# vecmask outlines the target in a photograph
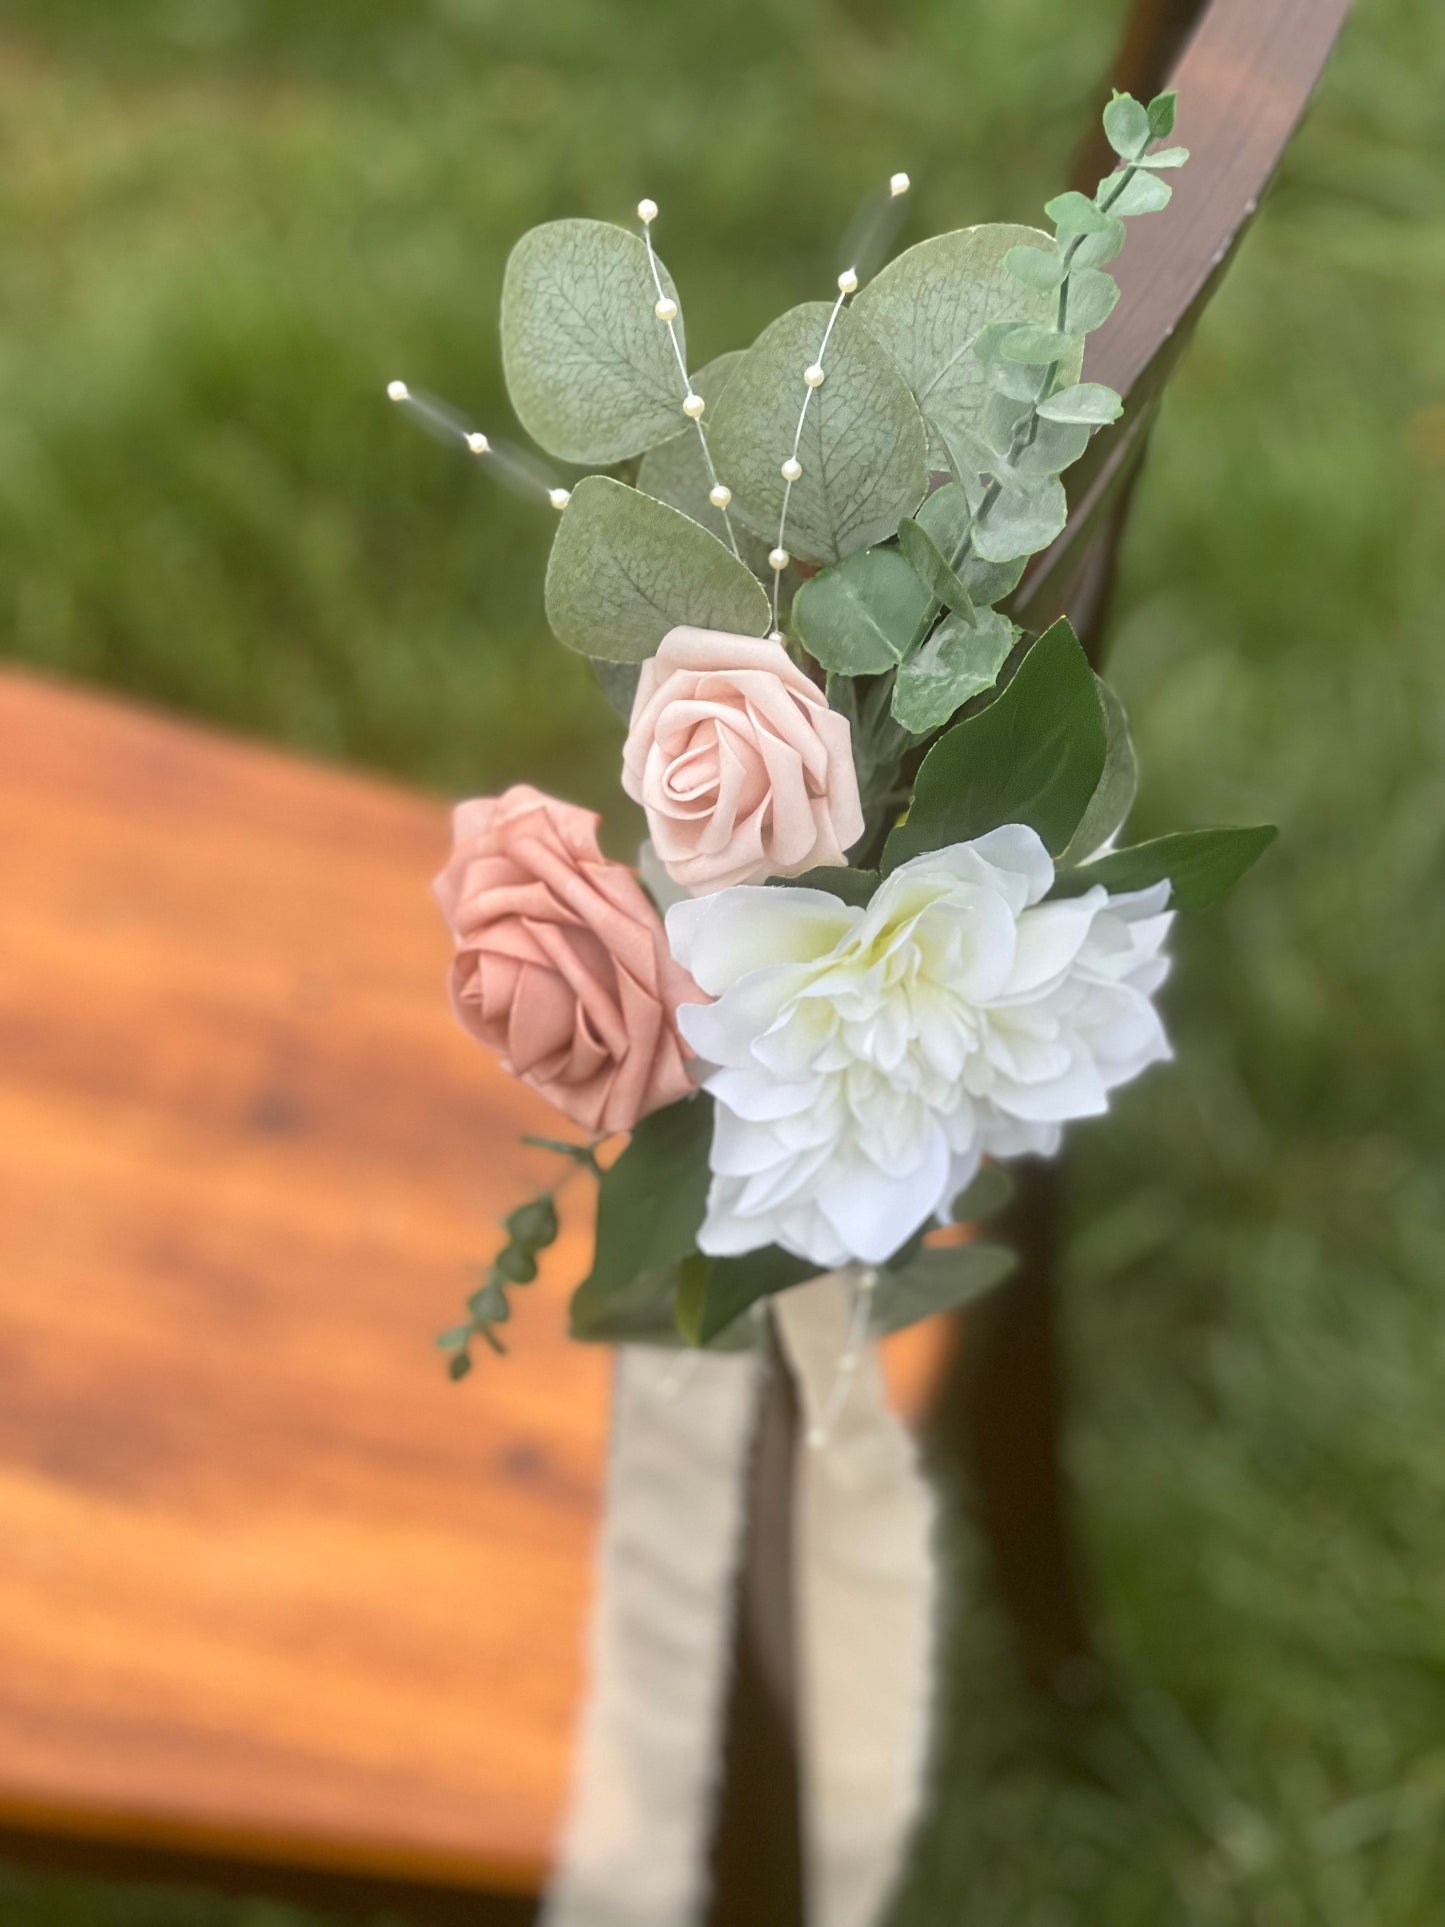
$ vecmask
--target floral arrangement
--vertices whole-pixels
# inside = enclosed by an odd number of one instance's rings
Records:
[[[547,617],[560,643],[585,655],[628,726],[620,779],[650,828],[639,875],[600,853],[595,816],[527,786],[461,805],[438,895],[456,944],[451,997],[464,1028],[582,1131],[551,1146],[599,1182],[595,1263],[572,1302],[577,1337],[719,1347],[753,1344],[752,1307],[819,1273],[852,1266],[862,1329],[883,1332],[963,1300],[1004,1275],[1008,1255],[989,1243],[925,1248],[927,1229],[997,1209],[1009,1160],[1056,1151],[1069,1122],[1105,1112],[1111,1092],[1170,1054],[1156,1004],[1173,916],[1216,901],[1263,851],[1270,829],[1199,829],[1132,846],[1120,840],[1137,781],[1126,716],[1063,620],[1034,635],[1011,614],[1029,557],[1069,537],[1063,475],[1121,412],[1117,394],[1081,377],[1086,337],[1110,316],[1126,222],[1168,204],[1174,99],[1113,97],[1104,123],[1119,164],[1092,196],[1068,191],[1047,205],[1053,230],[981,225],[925,239],[869,274],[865,257],[844,264],[832,299],[792,308],[746,348],[691,367],[679,294],[654,246],[655,203],[640,203],[638,232],[592,220],[556,220],[524,235],[507,265],[500,325],[505,376],[519,421],[549,456],[593,470],[570,487],[400,382],[392,396],[561,512],[546,578]],[[507,1243],[444,1346],[460,1378],[478,1336],[498,1348],[511,1286],[527,1283],[558,1226],[550,1191],[510,1215]],[[605,1169],[597,1147],[620,1132],[631,1141]],[[898,207],[909,183],[898,175],[879,207]]]

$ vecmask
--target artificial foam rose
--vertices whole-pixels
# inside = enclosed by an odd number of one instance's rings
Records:
[[[844,864],[846,851],[862,835],[863,823],[848,720],[828,707],[825,697],[778,642],[680,626],[671,630],[641,672],[624,753],[623,787],[644,808],[653,844],[670,877],[695,895],[773,875],[795,875],[816,866]]]
[[[823,1268],[886,1259],[931,1218],[945,1216],[984,1158],[1057,1150],[1064,1122],[1106,1110],[1108,1092],[1170,1053],[1152,998],[1166,972],[1167,884],[1117,897],[1098,886],[1075,898],[1043,902],[1053,880],[1053,863],[1033,830],[1015,825],[915,859],[893,872],[863,909],[811,888],[739,888],[673,907],[666,922],[673,953],[715,1003],[679,1011],[680,1029],[703,1061],[701,1081],[715,1099],[712,1181],[699,1246],[712,1254],[737,1254],[775,1243]]]
[[[596,815],[519,784],[498,797],[466,801],[455,811],[453,853],[434,888],[457,945],[451,980],[453,1009],[468,1032],[497,1054],[506,1070],[528,1083],[587,1132],[604,1134],[631,1129],[643,1116],[684,1096],[693,1088],[674,1020],[678,1003],[700,993],[669,954],[661,921],[630,870],[600,854]]]

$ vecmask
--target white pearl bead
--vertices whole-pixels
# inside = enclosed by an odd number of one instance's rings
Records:
[[[795,482],[802,476],[802,465],[796,458],[790,457],[781,466],[781,475],[788,481]]]
[[[717,483],[709,490],[709,499],[712,505],[720,509],[726,509],[732,500],[732,492],[727,486],[721,483]]]
[[[466,439],[468,448],[473,454],[480,455],[487,453],[490,448],[488,437],[480,431],[473,431],[468,433]]]
[[[395,402],[400,402],[409,399],[410,392],[407,383],[401,380],[391,380],[387,386],[387,393],[389,398]]]
[[[775,547],[768,555],[769,566],[776,572],[780,572],[788,566],[790,559],[789,553],[781,547]]]
[[[676,301],[668,297],[663,297],[656,302],[654,310],[656,317],[665,323],[675,320],[679,312],[679,308]]]
[[[825,372],[821,364],[815,363],[810,365],[805,369],[803,379],[810,388],[816,388],[822,385],[825,378]]]
[[[909,190],[911,183],[907,172],[898,172],[891,176],[889,185],[891,196],[896,198]]]
[[[703,415],[705,407],[704,398],[697,394],[690,392],[683,400],[682,407],[684,414],[690,419],[696,421]]]
[[[649,224],[658,215],[658,205],[649,198],[644,198],[637,204],[637,215],[644,224]]]
[[[565,509],[570,499],[570,491],[560,487],[554,487],[549,490],[549,500],[554,509],[561,510]]]
[[[837,285],[840,292],[846,294],[851,294],[856,291],[859,284],[857,272],[853,267],[843,271],[838,277]]]

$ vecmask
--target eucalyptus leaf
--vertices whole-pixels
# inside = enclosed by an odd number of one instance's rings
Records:
[[[640,1275],[677,1265],[692,1252],[704,1214],[710,1175],[708,1159],[713,1127],[712,1101],[701,1093],[651,1113],[639,1122],[626,1149],[599,1180],[596,1241],[593,1265],[581,1289],[590,1305],[627,1289]]]
[[[927,437],[919,407],[889,356],[848,310],[838,312],[824,360],[825,380],[814,391],[804,387],[802,371],[816,360],[832,306],[814,302],[787,312],[765,330],[732,370],[714,417],[710,441],[718,471],[733,490],[732,514],[759,537],[775,543],[785,487],[779,467],[790,453],[804,397],[811,394],[797,454],[803,475],[792,485],[784,543],[792,554],[828,564],[894,535],[901,516],[914,510],[927,488]]]
[[[1061,532],[1067,519],[1067,504],[1062,485],[1055,479],[1039,478],[1028,485],[1002,488],[984,516],[975,521],[974,548],[985,560],[1005,562],[1041,551]]]
[[[901,553],[893,549],[875,548],[862,551],[821,572],[800,586],[793,605],[793,625],[806,648],[828,671],[848,675],[880,673],[905,660],[920,643],[934,607],[932,594]]]
[[[987,373],[973,349],[990,324],[1047,323],[1052,319],[1057,300],[1050,289],[1025,287],[1005,265],[1012,250],[1025,247],[1054,253],[1052,238],[1040,230],[1010,223],[967,228],[928,239],[903,252],[860,290],[853,303],[854,316],[870,329],[900,369],[920,407],[948,439],[960,428],[977,428],[988,389]]]
[[[1111,214],[1106,218],[1102,227],[1079,237],[1074,248],[1071,266],[1077,269],[1103,266],[1116,257],[1123,248],[1126,238],[1126,229],[1123,221]]]
[[[1031,364],[1067,364],[1077,359],[1080,352],[1080,344],[1076,335],[1052,328],[1022,326],[1012,330],[1001,345],[1000,353],[1003,360]]]
[[[1066,270],[1064,258],[1057,248],[1047,249],[1031,245],[1011,248],[1003,259],[1008,273],[1028,287],[1046,291],[1056,289],[1064,277]]]
[[[1153,137],[1149,113],[1143,105],[1128,94],[1115,94],[1104,110],[1103,121],[1105,135],[1117,155],[1126,160],[1135,160]]]
[[[1116,173],[1100,183],[1099,196],[1101,202],[1108,201],[1110,214],[1116,217],[1129,217],[1160,211],[1167,206],[1172,196],[1172,189],[1167,182],[1148,172],[1136,170],[1126,178],[1123,173]]]
[[[726,544],[727,534],[723,513],[709,502],[711,478],[696,425],[684,422],[683,431],[645,454],[636,474],[637,489],[690,516]],[[713,411],[742,353],[735,349],[715,358],[691,376],[693,390],[703,397],[708,411]]]
[[[589,219],[564,219],[533,228],[517,242],[506,265],[501,308],[502,359],[507,388],[519,421],[543,448],[560,459],[583,464],[612,464],[676,436],[681,420],[681,379],[667,329],[653,313],[657,296],[643,240],[622,228]],[[675,287],[659,263],[664,291],[675,298]]]
[[[987,1293],[1011,1274],[1017,1263],[1015,1254],[1003,1246],[981,1243],[969,1243],[957,1246],[921,1249],[907,1266],[880,1272],[874,1292],[870,1326],[875,1337],[897,1331],[939,1312],[955,1310]]]
[[[1037,412],[1044,420],[1062,423],[1105,425],[1117,420],[1122,411],[1122,399],[1116,391],[1102,383],[1081,383],[1058,391],[1038,404]]]
[[[1054,896],[1074,896],[1099,883],[1116,894],[1141,890],[1167,878],[1171,882],[1170,906],[1185,911],[1206,909],[1226,895],[1276,837],[1274,826],[1210,828],[1176,833],[1108,854],[1082,866],[1058,872],[1053,892]]]
[[[1188,161],[1190,150],[1180,145],[1143,154],[1139,159],[1138,165],[1151,169],[1175,169],[1182,166]]]
[[[1074,266],[1069,275],[1065,313],[1065,327],[1074,334],[1085,334],[1101,326],[1113,310],[1119,298],[1119,286],[1112,276],[1100,269]]]
[[[1026,560],[1021,556],[1002,563],[990,562],[972,552],[971,534],[973,515],[965,491],[959,483],[950,483],[932,493],[918,511],[915,520],[935,544],[962,581],[975,606],[993,606],[1013,591],[1021,577]]]
[[[1136,796],[1138,776],[1137,761],[1125,709],[1111,687],[1100,677],[1097,687],[1105,721],[1106,755],[1103,772],[1071,842],[1061,858],[1062,866],[1086,862],[1119,832],[1128,815]]]
[[[905,518],[899,525],[898,537],[899,549],[914,571],[927,586],[935,599],[946,608],[972,611],[972,599],[950,562],[923,526],[913,518]]]
[[[1054,223],[1061,236],[1085,235],[1105,231],[1108,218],[1090,198],[1077,190],[1068,190],[1048,202],[1044,211]]]
[[[1052,855],[1069,846],[1106,764],[1106,731],[1093,671],[1066,620],[1053,624],[1027,651],[1015,675],[993,703],[947,731],[927,754],[919,771],[909,818],[888,839],[883,864],[885,874],[916,854],[980,836],[1004,824],[1021,823],[1034,828]]]
[[[591,663],[593,674],[609,704],[624,721],[630,722],[640,675],[641,664],[635,663],[617,663],[594,657]]]
[[[547,571],[545,597],[548,619],[559,640],[580,653],[614,662],[641,662],[651,655],[669,629],[682,624],[748,636],[763,636],[770,626],[770,605],[761,584],[732,552],[691,518],[609,477],[593,475],[578,483],[560,520]]]
[[[1013,625],[994,609],[956,610],[942,618],[918,653],[897,671],[892,701],[894,719],[913,734],[924,735],[945,724],[964,703],[994,685],[1018,635]]]
[[[1173,90],[1156,95],[1148,104],[1147,113],[1151,136],[1155,140],[1166,138],[1174,130],[1177,95]]]
[[[1016,459],[1016,473],[1021,477],[1032,475],[1055,476],[1069,467],[1081,457],[1087,447],[1091,431],[1087,426],[1059,423],[1045,419],[1036,423],[1030,440],[1019,452]]]

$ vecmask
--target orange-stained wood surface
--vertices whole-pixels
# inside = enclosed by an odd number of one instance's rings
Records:
[[[563,1194],[563,1234],[536,1286],[515,1292],[508,1360],[483,1355],[464,1387],[448,1385],[430,1335],[455,1320],[502,1212],[557,1173],[555,1161],[517,1141],[559,1121],[455,1030],[442,992],[448,946],[427,885],[447,846],[446,810],[434,800],[209,734],[57,685],[0,676],[0,1823],[100,1838],[496,1887],[532,1888],[541,1876],[564,1794],[605,1447],[608,1357],[565,1338],[565,1300],[589,1261],[591,1198],[583,1180]],[[889,1363],[900,1399],[920,1397],[936,1347],[927,1333],[895,1348]]]

